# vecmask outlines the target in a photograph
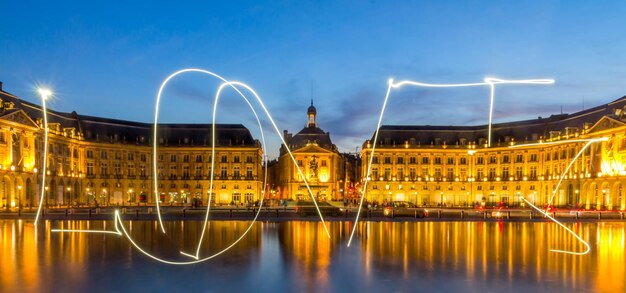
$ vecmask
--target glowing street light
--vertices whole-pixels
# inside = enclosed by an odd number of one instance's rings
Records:
[[[44,144],[43,157],[43,163],[41,188],[40,199],[37,212],[34,223],[35,227],[36,226],[40,215],[46,188],[45,187],[45,180],[47,172],[46,173],[47,163],[47,156],[48,134],[48,124],[47,117],[46,100],[52,96],[52,92],[48,89],[44,88],[40,88],[37,90],[42,100],[43,118],[44,126],[43,124],[44,134],[44,139],[43,146]]]

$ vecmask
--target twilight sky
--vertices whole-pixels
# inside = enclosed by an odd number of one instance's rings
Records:
[[[558,1],[499,1],[495,2],[463,1],[354,1],[281,1],[261,3],[254,1],[126,1],[6,1],[0,1],[0,76],[5,90],[29,101],[39,103],[33,85],[44,84],[52,88],[56,96],[49,107],[62,111],[76,111],[82,114],[145,122],[153,121],[155,96],[163,79],[176,70],[191,67],[206,69],[230,79],[247,83],[259,93],[281,129],[298,132],[306,122],[305,113],[312,97],[318,110],[318,125],[328,132],[341,151],[353,151],[373,134],[389,77],[435,83],[480,82],[486,76],[514,79],[531,78],[555,78],[556,85],[504,86],[498,87],[495,108],[495,122],[534,118],[562,112],[569,113],[612,101],[626,94],[626,2]],[[384,124],[474,125],[487,123],[488,87],[481,88],[445,89],[404,88],[392,94]],[[196,74],[188,74],[175,79],[164,93],[161,115],[163,122],[210,122],[217,80]],[[220,103],[218,122],[243,123],[260,139],[254,117],[241,99],[229,92]],[[279,143],[272,129],[267,128],[269,155],[276,156]]]

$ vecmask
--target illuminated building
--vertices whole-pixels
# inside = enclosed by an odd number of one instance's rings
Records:
[[[522,197],[539,205],[547,204],[559,180],[563,181],[556,192],[553,204],[557,206],[593,209],[624,210],[626,203],[623,193],[626,171],[626,96],[613,102],[571,114],[563,114],[531,120],[494,124],[492,129],[493,141],[491,147],[487,147],[487,125],[471,126],[381,126],[369,178],[366,196],[367,201],[402,200],[414,202],[419,205],[468,206],[477,204],[518,206],[523,204]],[[365,178],[372,151],[372,138],[363,144],[361,172]],[[591,144],[573,164],[567,173],[563,174],[569,164],[586,143],[580,139],[594,139],[603,137],[609,140]]]
[[[49,138],[45,205],[73,205],[77,204],[120,205],[144,203],[153,204],[155,200],[152,177],[152,124],[80,115],[75,112],[67,113],[48,110]],[[43,156],[43,127],[41,107],[22,100],[2,90],[0,86],[0,201],[2,207],[18,206],[31,207],[38,204]],[[167,204],[191,204],[194,198],[201,199],[203,204],[207,204],[211,167],[211,124],[159,124],[157,165],[160,202]],[[244,203],[260,199],[262,189],[261,145],[243,125],[218,124],[216,128],[217,135],[213,193],[213,200],[217,204]]]
[[[349,177],[346,177],[346,164],[344,157],[330,139],[330,134],[319,128],[316,121],[317,117],[317,111],[312,102],[307,111],[307,124],[301,131],[294,135],[285,130],[284,139],[291,151],[297,164],[302,171],[316,199],[325,200],[333,200],[342,199],[345,188],[350,186]],[[295,166],[284,145],[281,145],[280,156],[277,163],[272,166],[278,170],[273,172],[277,176],[273,180],[276,190],[275,197],[285,199],[306,200],[310,197],[303,178]]]

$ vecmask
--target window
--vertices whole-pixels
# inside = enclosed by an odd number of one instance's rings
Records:
[[[535,180],[537,177],[537,167],[535,166],[531,166],[530,169],[530,176],[531,180]]]
[[[465,157],[461,157],[460,160],[460,164],[462,165],[466,165],[467,163],[467,158]]]
[[[93,151],[91,150],[87,150],[87,158],[89,159],[93,159]]]
[[[326,160],[322,160],[321,162],[321,166],[324,167],[328,166],[327,165],[327,161]]]
[[[497,162],[497,157],[495,155],[491,155],[489,158],[489,163],[492,164],[496,164]]]
[[[477,176],[478,180],[482,180],[484,177],[483,169],[481,168],[480,167],[477,171]]]
[[[503,167],[502,171],[502,175],[503,179],[508,179],[510,177],[509,174],[509,167]]]
[[[410,168],[409,171],[409,176],[411,180],[414,180],[416,177],[416,169],[414,168]]]
[[[114,163],[114,174],[117,175],[121,175],[121,164],[119,163]]]
[[[195,170],[195,176],[197,177],[201,177],[202,175],[202,166],[200,165],[196,165]]]
[[[146,167],[145,165],[141,165],[140,168],[140,176],[145,177],[146,175]]]
[[[177,156],[175,155],[171,155],[170,158],[170,162],[176,162],[177,160]]]
[[[87,173],[88,177],[90,175],[94,175],[94,172],[93,167],[94,167],[92,162],[89,162],[86,164],[87,168]]]
[[[412,164],[416,164],[416,157],[410,157],[409,159],[409,163]]]
[[[522,167],[516,167],[516,177],[518,180],[522,178],[523,174],[522,169]]]
[[[379,162],[378,157],[373,157],[372,160],[373,165],[374,164],[378,164]]]
[[[489,180],[491,180],[495,179],[496,175],[496,169],[492,167],[493,168],[489,168]]]
[[[391,157],[384,157],[384,164],[391,164]]]
[[[189,158],[190,156],[186,154],[184,155],[183,156],[183,161],[184,163],[188,163],[190,158]]]
[[[247,156],[246,159],[246,163],[253,163],[253,157],[251,156]]]
[[[505,163],[510,163],[509,159],[510,161],[510,159],[509,155],[504,155],[502,159],[502,162]]]
[[[247,167],[246,172],[246,179],[250,180],[253,179],[253,171],[252,167]]]
[[[483,157],[478,157],[477,160],[477,164],[484,164],[484,160]]]
[[[196,163],[200,163],[204,160],[202,160],[202,155],[196,155]]]
[[[448,157],[447,160],[447,164],[451,165],[455,164],[455,161],[453,157]]]
[[[101,159],[105,159],[106,161],[107,157],[107,152],[105,151],[101,151],[100,157]]]
[[[240,177],[240,168],[239,166],[235,166],[234,168],[234,172],[233,175],[234,179],[239,179]]]
[[[422,164],[429,164],[429,158],[427,157],[422,157]]]
[[[523,154],[517,154],[516,157],[516,163],[522,163],[523,161]]]
[[[238,156],[234,156],[233,160],[235,164],[236,163],[240,163],[240,157]]]
[[[397,180],[404,180],[403,168],[398,168],[397,173]]]
[[[108,167],[106,163],[101,163],[103,164],[100,164],[101,169],[100,172],[101,175],[105,175],[105,177],[108,173]]]
[[[530,154],[530,162],[535,162],[539,161],[537,159],[537,154]]]
[[[439,156],[435,157],[434,162],[434,164],[440,165],[442,161],[441,158],[442,157],[437,157]]]
[[[185,178],[189,178],[190,167],[187,165],[185,166],[183,166],[183,177]]]
[[[127,160],[132,161],[134,160],[134,153],[130,153],[130,151],[127,155]]]
[[[170,176],[171,178],[175,178],[177,174],[177,166],[175,165],[171,166],[170,167]]]
[[[221,160],[222,163],[226,163],[228,160],[227,161],[227,156],[226,155],[222,155]]]
[[[115,160],[121,160],[122,158],[121,152],[117,151],[119,152],[115,152]]]
[[[225,167],[221,167],[221,176],[220,174],[221,179],[226,179],[227,177],[227,168]]]
[[[378,169],[376,168],[372,168],[371,174],[373,179],[376,180],[380,179],[379,178],[378,173]]]
[[[391,174],[391,168],[385,168],[384,171],[384,180],[390,180]]]
[[[397,157],[397,164],[404,164],[404,160],[403,157]]]
[[[127,176],[134,176],[134,164],[127,164]]]
[[[452,181],[454,179],[454,175],[453,168],[447,168],[447,177],[449,181]]]

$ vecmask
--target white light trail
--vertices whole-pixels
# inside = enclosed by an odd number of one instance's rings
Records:
[[[546,212],[547,212],[565,176],[578,157],[592,144],[596,142],[608,141],[609,137],[600,137],[602,138],[582,139],[578,139],[559,141],[555,142],[541,143],[537,143],[525,144],[517,146],[512,146],[508,148],[528,146],[545,145],[562,144],[566,143],[579,142],[586,142],[586,143],[571,161],[566,168],[559,178],[559,180],[553,191],[550,199],[546,207]]]
[[[575,255],[584,255],[590,252],[590,245],[579,236],[573,231],[551,216],[546,212],[545,212],[531,203],[529,201],[522,197],[522,201],[523,200],[533,208],[544,215],[551,220],[563,228],[571,234],[578,240],[583,243],[586,247],[586,250],[583,252],[575,252],[564,250],[562,250],[550,249],[551,252],[561,253]]]
[[[46,100],[53,94],[50,90],[43,88],[39,88],[38,91],[41,97],[42,102],[44,129],[44,139],[43,143],[44,147],[43,153],[42,170],[41,193],[38,207],[34,222],[34,226],[37,226],[38,221],[40,216],[43,203],[45,195],[45,183],[47,168],[47,157],[48,135],[48,124],[47,117]]]
[[[502,84],[554,84],[554,79],[535,79],[509,80],[487,77],[483,82],[475,83],[441,84],[426,83],[406,80],[395,83],[392,78],[388,82],[388,88],[383,103],[377,126],[372,144],[371,156],[368,165],[363,190],[362,188],[361,196],[357,213],[347,246],[350,246],[356,230],[367,188],[368,179],[371,173],[371,169],[379,132],[387,102],[389,98],[392,88],[397,89],[407,85],[422,87],[441,88],[466,87],[483,86],[490,86],[490,105],[488,127],[488,147],[491,147],[491,136],[492,120],[493,106],[495,98],[495,85]]]
[[[292,153],[275,122],[259,95],[249,86],[240,82],[231,82],[212,72],[200,69],[184,69],[174,73],[166,78],[162,84],[157,95],[155,111],[153,155],[153,169],[155,193],[155,197],[157,208],[157,215],[161,231],[165,233],[160,212],[159,203],[157,168],[157,156],[158,112],[161,96],[164,89],[168,82],[174,77],[180,74],[188,72],[195,72],[207,74],[224,81],[219,87],[216,94],[213,108],[212,121],[212,145],[211,170],[214,170],[215,161],[216,135],[216,121],[217,107],[220,96],[225,87],[229,86],[237,92],[245,101],[251,109],[258,124],[261,133],[262,143],[262,153],[265,153],[264,149],[265,145],[265,135],[260,120],[256,111],[245,94],[240,91],[239,87],[243,88],[248,91],[254,96],[268,118],[281,141],[286,147],[289,155],[292,161],[298,170],[299,174],[304,178],[304,174],[298,165]],[[214,176],[212,171],[210,178],[210,183],[208,201],[205,217],[201,234],[196,250],[195,254],[192,254],[180,251],[181,254],[194,259],[194,261],[184,262],[178,262],[163,259],[153,255],[137,245],[126,231],[119,215],[119,211],[115,210],[114,220],[115,220],[115,231],[91,230],[79,230],[53,229],[52,232],[102,233],[107,234],[125,235],[128,240],[141,252],[147,256],[160,262],[177,265],[193,264],[208,260],[223,253],[241,241],[247,234],[257,220],[263,205],[264,195],[261,199],[259,208],[252,222],[246,229],[243,234],[230,245],[224,249],[208,257],[200,258],[200,249],[207,227],[208,220],[213,187]],[[304,181],[310,195],[319,215],[327,235],[330,240],[330,234],[318,205],[310,188],[308,182],[305,177]],[[267,157],[263,155],[265,164],[263,186],[267,186]]]

